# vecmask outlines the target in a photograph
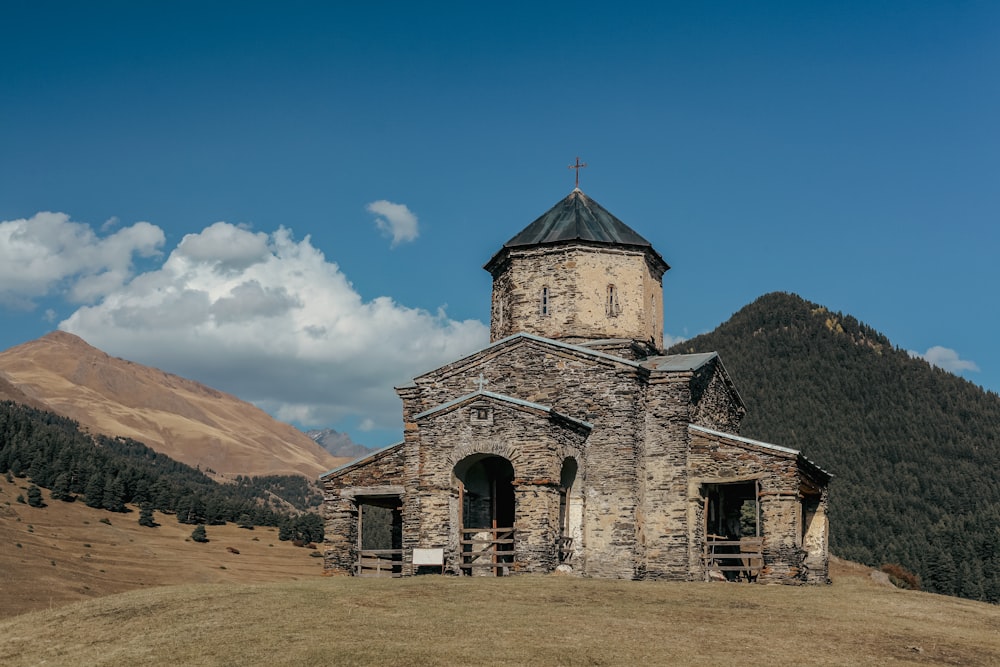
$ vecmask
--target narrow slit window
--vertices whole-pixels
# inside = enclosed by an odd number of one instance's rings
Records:
[[[616,317],[620,312],[620,308],[617,287],[613,284],[609,284],[607,288],[607,300],[606,309],[608,317]]]
[[[543,316],[548,316],[550,313],[550,299],[549,288],[546,286],[542,288],[540,302],[540,314]]]

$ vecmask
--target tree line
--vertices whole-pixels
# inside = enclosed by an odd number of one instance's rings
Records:
[[[148,518],[153,510],[175,515],[179,523],[217,525],[232,522],[247,526],[278,526],[280,538],[315,542],[323,540],[323,522],[317,513],[308,511],[321,505],[322,496],[316,484],[300,476],[239,476],[232,483],[220,484],[198,469],[176,461],[130,438],[93,435],[83,432],[74,420],[9,401],[0,403],[0,473],[30,480],[34,485],[49,489],[53,500],[70,502],[81,498],[88,506],[114,512],[126,512],[128,505],[138,505]]]

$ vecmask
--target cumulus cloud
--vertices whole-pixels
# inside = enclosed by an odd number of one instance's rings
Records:
[[[179,374],[253,402],[278,418],[308,426],[327,426],[345,419],[354,419],[366,428],[399,428],[400,401],[392,389],[417,375],[472,352],[488,342],[488,327],[477,320],[454,321],[442,311],[435,313],[407,307],[386,296],[364,301],[335,263],[328,261],[307,237],[298,242],[288,228],[267,234],[220,222],[183,239],[158,269],[137,276],[105,295],[101,302],[80,308],[59,325],[110,354]]]
[[[981,370],[975,362],[961,359],[959,355],[955,350],[940,346],[932,346],[923,354],[913,351],[907,351],[911,357],[923,359],[932,365],[953,373],[959,373],[963,371],[970,371],[977,372]]]
[[[365,207],[368,211],[376,216],[375,222],[378,229],[386,236],[391,237],[391,247],[395,247],[401,243],[411,242],[418,237],[418,220],[416,215],[409,210],[407,206],[384,200],[379,200],[370,203]]]
[[[75,303],[88,303],[120,288],[134,274],[133,257],[155,257],[164,242],[164,233],[157,227],[147,222],[138,222],[103,237],[97,235],[89,225],[71,221],[68,215],[61,213],[41,212],[30,218],[0,221],[0,304],[15,307],[32,308],[34,299],[57,291]]]

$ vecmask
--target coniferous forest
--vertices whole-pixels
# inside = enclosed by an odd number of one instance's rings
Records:
[[[671,353],[717,351],[749,410],[740,432],[744,436],[794,448],[834,475],[831,485],[831,550],[835,555],[876,567],[897,565],[919,576],[923,590],[1000,603],[1000,477],[995,469],[1000,458],[1000,397],[894,347],[886,337],[852,317],[832,312],[792,294],[774,293],[759,298],[714,331],[673,346]]]
[[[83,433],[76,422],[60,416],[4,400],[0,405],[0,473],[29,480],[32,484],[49,489],[53,501],[84,502],[89,506],[115,512],[126,512],[128,504],[139,505],[141,525],[151,525],[151,510],[174,514],[180,523],[216,525],[233,521],[247,527],[255,525],[280,527],[280,538],[316,542],[323,540],[323,523],[318,513],[306,511],[321,504],[322,496],[316,485],[300,475],[239,477],[232,483],[220,484],[201,471],[156,452],[136,440]]]

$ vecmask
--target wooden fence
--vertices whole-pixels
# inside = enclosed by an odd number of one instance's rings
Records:
[[[403,564],[403,549],[378,549],[376,550],[360,550],[356,568],[356,575],[362,577],[401,577]]]
[[[460,566],[464,573],[471,574],[476,570],[486,568],[491,569],[494,576],[501,576],[507,574],[514,564],[514,528],[472,528],[462,529],[460,533],[460,539],[462,562]]]
[[[735,573],[737,580],[744,578],[748,581],[755,581],[764,565],[762,549],[763,545],[763,537],[748,537],[732,540],[708,534],[705,544],[703,557],[706,567],[706,573],[713,571],[725,573]]]

